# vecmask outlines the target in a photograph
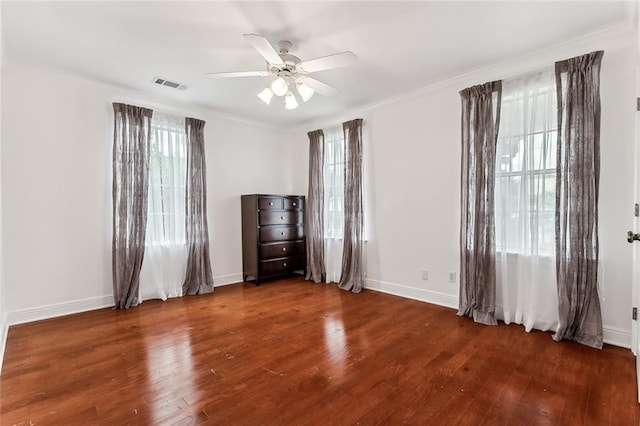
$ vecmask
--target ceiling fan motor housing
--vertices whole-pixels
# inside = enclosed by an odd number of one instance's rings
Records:
[[[295,79],[296,75],[301,72],[295,66],[301,62],[301,59],[294,55],[288,53],[293,45],[291,42],[284,40],[278,41],[279,55],[284,63],[283,65],[275,66],[268,63],[267,65],[269,72],[280,77],[291,79]]]
[[[278,42],[278,47],[280,55],[281,54],[286,54],[291,50],[293,46],[292,42],[291,42],[287,40],[282,40]]]

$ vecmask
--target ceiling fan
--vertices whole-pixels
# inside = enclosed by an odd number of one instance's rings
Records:
[[[266,70],[256,71],[212,73],[205,74],[211,78],[261,77],[276,76],[274,80],[257,95],[262,101],[269,105],[273,95],[284,96],[285,109],[293,109],[299,106],[295,96],[290,87],[295,85],[296,90],[304,102],[309,101],[315,92],[328,97],[336,96],[340,92],[335,88],[309,76],[311,73],[351,65],[358,59],[352,51],[346,51],[331,55],[305,61],[289,53],[293,43],[285,40],[279,42],[277,51],[264,36],[253,34],[244,34],[245,38],[267,62]]]

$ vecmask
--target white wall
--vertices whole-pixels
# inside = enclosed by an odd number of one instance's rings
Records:
[[[368,135],[365,145],[367,256],[367,287],[457,308],[458,284],[448,283],[448,272],[459,271],[460,102],[458,91],[471,85],[512,77],[552,65],[556,61],[603,48],[605,52],[601,75],[601,98],[602,104],[600,218],[602,305],[606,341],[629,347],[631,340],[632,249],[625,239],[626,230],[632,229],[634,166],[635,102],[635,39],[616,34],[600,36],[564,45],[452,79],[406,97],[323,121],[310,123],[288,134],[294,158],[299,164],[308,164],[306,131],[358,117],[364,118]],[[305,166],[297,169],[294,191],[306,192],[307,170]],[[420,280],[421,268],[429,269],[429,281]]]
[[[15,63],[7,64],[2,73],[2,110],[0,174],[2,223],[4,231],[4,281],[0,264],[0,310],[3,301],[13,323],[111,304],[111,152],[113,121],[111,101],[139,104],[174,114],[194,116],[206,120],[208,204],[213,270],[218,284],[241,280],[240,194],[256,192],[307,193],[307,131],[357,117],[365,118],[367,287],[450,306],[457,306],[458,285],[447,283],[448,271],[458,271],[460,148],[459,89],[490,80],[511,77],[549,65],[558,60],[601,48],[605,49],[602,73],[602,130],[600,222],[604,322],[607,340],[623,345],[630,344],[630,323],[632,258],[624,233],[632,228],[634,136],[635,41],[610,39],[601,35],[596,39],[586,39],[452,79],[402,98],[304,126],[287,133],[275,129],[227,119],[211,111],[186,106],[168,105],[141,95],[54,70],[38,69]],[[429,269],[429,281],[420,280],[420,269]]]
[[[112,306],[111,256],[111,155],[113,132],[112,102],[123,102],[145,106],[182,116],[193,116],[206,121],[205,132],[207,162],[208,208],[213,273],[217,285],[241,280],[242,265],[241,254],[240,194],[258,192],[290,192],[291,172],[283,159],[286,147],[280,131],[224,118],[211,111],[173,104],[169,105],[123,90],[50,69],[40,69],[9,62],[3,73],[3,113],[1,174],[5,253],[5,295],[10,324],[103,306]]]
[[[210,237],[212,241],[212,262],[215,276],[219,277],[216,284],[242,281],[242,258],[240,194],[273,193],[286,194],[291,193],[291,164],[283,159],[288,158],[288,145],[285,141],[281,132],[259,127],[212,119],[207,122],[206,132],[207,152],[207,188]]]
[[[2,188],[1,156],[2,148],[2,102],[0,102],[0,372],[3,364],[3,358],[8,330],[6,311],[5,307],[4,276],[3,234],[2,217],[2,198],[1,194]],[[4,74],[4,70],[5,60],[4,62],[5,48],[2,28],[0,24],[0,100],[2,96],[2,75]],[[2,7],[0,7],[0,23],[2,20]]]
[[[609,329],[610,335],[619,332],[630,348],[631,318],[633,277],[632,246],[626,242],[626,231],[633,229],[635,146],[635,83],[636,55],[635,46],[614,51],[610,50],[605,52],[601,73],[601,97],[602,117],[601,140],[601,170],[599,212],[600,255],[602,267],[600,271],[602,289],[601,296],[604,326]]]

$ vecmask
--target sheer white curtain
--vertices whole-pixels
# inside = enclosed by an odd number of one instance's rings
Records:
[[[181,296],[188,254],[185,235],[185,202],[186,180],[186,135],[184,118],[173,117],[154,112],[151,123],[149,174],[148,216],[146,235],[146,248],[140,276],[140,300],[157,299],[165,300],[170,297]]]
[[[496,317],[508,323],[513,322],[524,325],[525,329],[556,330],[558,322],[557,293],[555,262],[555,220],[556,159],[557,120],[555,83],[553,68],[541,72],[510,80],[503,81],[501,112],[496,160],[495,208],[496,240]]]
[[[341,126],[324,129],[324,228],[325,239],[324,252],[326,275],[326,282],[339,282],[342,264],[344,225],[344,176],[345,166],[344,133]]]

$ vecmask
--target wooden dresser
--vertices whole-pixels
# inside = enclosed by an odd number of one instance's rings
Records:
[[[241,196],[242,222],[243,281],[255,281],[257,286],[265,279],[293,273],[304,273],[306,265],[304,226],[304,217],[305,197],[293,195],[252,194]]]

